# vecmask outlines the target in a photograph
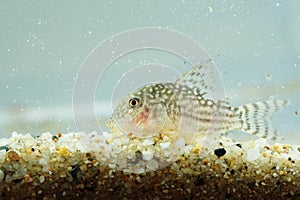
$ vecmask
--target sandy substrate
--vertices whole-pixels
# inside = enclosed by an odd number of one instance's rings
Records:
[[[11,137],[0,139],[0,185],[1,199],[153,199],[271,199],[300,199],[300,146],[275,143],[271,146],[267,141],[262,139],[238,143],[234,142],[224,136],[213,149],[206,150],[202,148],[203,141],[197,141],[192,145],[186,145],[183,138],[170,138],[161,135],[154,138],[139,139],[129,135],[121,136],[115,136],[105,133],[101,135],[94,133],[87,134],[83,133],[72,133],[52,135],[48,132],[34,138],[30,134],[24,135],[13,133]],[[208,154],[203,156],[203,152]]]

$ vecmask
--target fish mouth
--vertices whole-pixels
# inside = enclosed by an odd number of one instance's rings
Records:
[[[129,133],[136,133],[141,131],[145,128],[147,127],[148,121],[150,116],[150,112],[141,112],[137,114],[136,113],[135,117],[128,115],[121,120],[116,120],[110,119],[106,125],[110,130],[110,131],[114,133],[114,134],[121,135]]]
[[[159,105],[154,104],[151,108],[146,108],[141,111],[134,113],[134,115],[130,113],[127,114],[121,118],[115,119],[111,119],[109,124],[108,122],[108,124],[111,131],[123,134],[129,134],[135,136],[135,137],[144,138],[152,137],[163,130],[164,130],[167,114],[165,108],[160,105]]]

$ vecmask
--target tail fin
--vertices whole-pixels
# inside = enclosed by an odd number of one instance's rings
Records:
[[[263,138],[274,140],[278,140],[279,136],[278,132],[273,126],[271,122],[271,119],[275,112],[282,109],[283,108],[287,107],[289,105],[289,101],[277,100],[267,100],[269,101],[265,101],[247,104],[242,106],[238,107],[236,111],[239,117],[239,126],[237,129],[256,135]]]

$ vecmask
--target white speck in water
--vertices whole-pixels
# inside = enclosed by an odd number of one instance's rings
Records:
[[[9,52],[10,50],[8,47],[7,51]]]
[[[267,81],[271,81],[272,79],[272,75],[268,73],[266,75],[266,79]]]
[[[42,24],[42,20],[40,19],[38,19],[37,24],[40,25]]]
[[[277,1],[276,6],[278,7],[280,5]]]

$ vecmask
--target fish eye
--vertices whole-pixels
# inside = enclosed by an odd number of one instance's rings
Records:
[[[140,103],[140,99],[138,98],[133,98],[129,100],[129,104],[132,108],[137,107]]]

